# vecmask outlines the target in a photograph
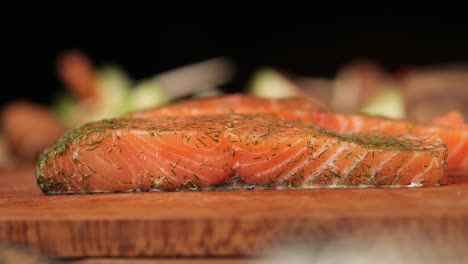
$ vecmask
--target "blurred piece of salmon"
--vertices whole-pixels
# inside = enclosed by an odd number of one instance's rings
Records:
[[[1,129],[3,133],[5,141],[11,153],[21,161],[35,161],[41,152],[53,145],[57,139],[65,133],[63,126],[59,120],[52,111],[45,106],[36,103],[25,101],[14,101],[4,106],[1,113],[0,118]]]
[[[377,131],[390,135],[397,135],[408,134],[418,136],[429,134],[436,134],[444,141],[448,149],[448,169],[468,169],[468,130],[466,126],[456,126],[445,124],[418,123],[405,120],[399,120],[366,115],[340,113],[327,109],[310,99],[297,97],[274,99],[268,99],[238,94],[183,102],[142,112],[132,113],[126,116],[132,118],[146,118],[158,116],[169,116],[186,115],[191,116],[233,113],[244,114],[265,113],[274,114],[287,119],[306,121],[339,133],[359,133]]]

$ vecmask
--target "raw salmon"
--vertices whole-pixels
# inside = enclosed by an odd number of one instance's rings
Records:
[[[391,137],[376,133],[341,135],[308,123],[286,119],[270,114],[225,114],[227,115],[163,116],[142,119],[134,118],[111,119],[85,125],[69,132],[38,161],[36,177],[39,186],[45,193],[60,193],[163,190],[270,187],[278,188],[355,187],[374,186],[414,186],[439,184],[444,176],[446,165],[446,148],[442,141],[435,135],[418,138],[412,136],[402,137]]]
[[[274,114],[287,119],[306,121],[339,133],[359,133],[377,131],[390,135],[411,134],[417,136],[429,134],[436,134],[446,143],[448,150],[448,170],[468,169],[468,126],[459,123],[462,118],[453,113],[442,118],[431,124],[421,124],[404,120],[399,120],[365,115],[337,113],[323,107],[316,102],[305,98],[266,99],[239,94],[233,94],[220,97],[199,99],[167,106],[127,115],[129,117],[146,118],[156,116],[189,115],[239,113],[243,114],[264,113]]]
[[[448,126],[460,128],[466,127],[463,116],[460,112],[456,111],[452,111],[440,116],[438,116],[432,120],[432,123],[436,125]]]

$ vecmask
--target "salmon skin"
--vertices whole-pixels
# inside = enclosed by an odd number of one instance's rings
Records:
[[[436,135],[418,138],[410,136],[402,137],[391,137],[376,133],[342,135],[308,123],[286,119],[270,114],[229,114],[225,115],[164,116],[141,119],[135,118],[110,119],[88,124],[69,132],[52,148],[41,157],[37,164],[36,176],[38,185],[46,194],[103,192],[148,191],[203,190],[257,188],[323,188],[405,186],[430,186],[440,184],[446,169],[446,147]]]
[[[389,135],[411,134],[417,136],[423,136],[427,134],[436,134],[447,144],[448,154],[447,162],[448,170],[456,171],[468,169],[468,126],[464,124],[462,118],[452,113],[449,117],[443,117],[443,121],[435,122],[431,124],[422,124],[408,121],[364,115],[337,113],[323,107],[314,101],[298,97],[279,99],[267,99],[240,94],[234,94],[220,97],[206,98],[179,103],[167,106],[127,115],[129,117],[145,118],[155,116],[180,115],[190,115],[239,113],[243,114],[264,113],[274,114],[287,119],[306,121],[339,133],[362,133],[376,131]],[[450,118],[457,121],[446,121]]]

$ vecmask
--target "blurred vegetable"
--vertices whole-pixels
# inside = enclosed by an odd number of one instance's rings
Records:
[[[1,118],[2,129],[6,140],[7,140],[12,152],[20,158],[24,160],[35,160],[39,154],[54,143],[64,133],[64,129],[61,123],[51,110],[46,107],[34,103],[21,101],[11,103],[5,107],[2,113]]]
[[[281,98],[295,96],[301,94],[301,88],[287,78],[281,73],[273,69],[268,68],[264,68],[255,73],[250,84],[249,89],[249,93],[256,96],[260,97],[273,98]]]
[[[131,93],[130,89],[133,84],[132,80],[123,69],[115,65],[107,65],[99,69],[97,76],[98,80],[97,81],[98,85],[96,91],[97,95],[97,99],[94,106],[93,111],[94,112],[89,121],[95,121],[104,118],[110,118],[117,117],[122,114],[125,113],[131,109],[130,101]]]
[[[131,99],[131,107],[127,110],[134,111],[142,110],[146,109],[167,103],[170,101],[170,100],[160,84],[155,80],[145,80],[138,83],[133,89]]]
[[[367,114],[372,115],[387,117],[397,119],[405,119],[405,107],[404,96],[401,89],[395,88],[385,88],[379,92],[375,95],[367,99],[363,104],[360,110],[360,112]]]

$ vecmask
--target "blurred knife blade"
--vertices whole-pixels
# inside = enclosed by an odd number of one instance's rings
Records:
[[[232,60],[226,57],[218,57],[200,62],[191,64],[165,72],[159,74],[154,77],[154,80],[157,81],[170,99],[175,99],[206,90],[215,88],[230,81],[233,77],[235,72],[235,66]]]

